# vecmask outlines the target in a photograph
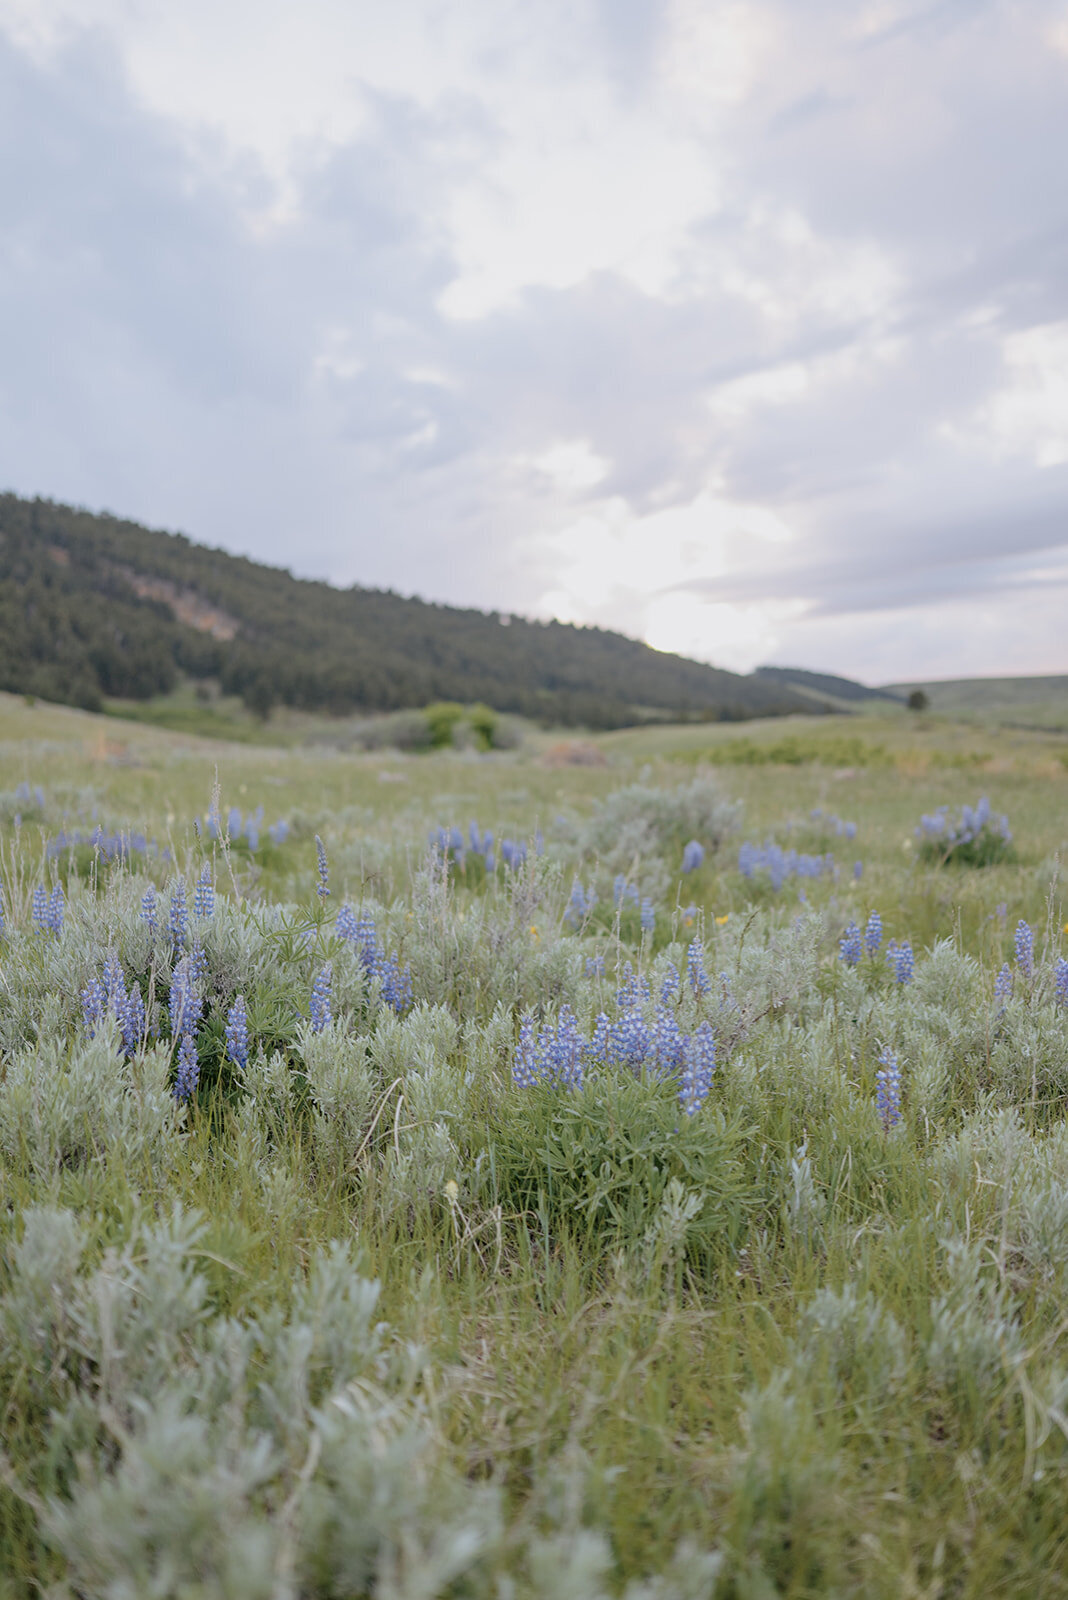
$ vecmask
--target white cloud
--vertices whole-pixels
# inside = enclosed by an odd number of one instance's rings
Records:
[[[972,651],[980,623],[1019,669],[1066,657],[1063,622],[1040,590],[1062,593],[1057,545],[1068,509],[1068,238],[1051,208],[1068,134],[1063,3],[969,5],[882,0],[846,11],[829,0],[578,0],[399,1],[378,10],[321,0],[296,8],[250,0],[0,0],[0,341],[0,483],[116,509],[321,574],[511,611],[557,612],[744,667],[765,653],[858,674],[900,676]]]
[[[1008,335],[1002,345],[1007,378],[1004,387],[990,399],[980,415],[980,422],[988,428],[997,447],[1006,452],[1026,454],[1039,468],[1049,468],[1068,462],[1068,319]]]

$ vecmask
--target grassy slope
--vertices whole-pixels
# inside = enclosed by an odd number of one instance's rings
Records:
[[[1057,676],[948,680],[894,684],[885,687],[906,695],[914,689],[922,689],[928,696],[933,711],[945,716],[971,721],[1068,731],[1068,675]]]
[[[1049,1397],[1068,1300],[1060,1269],[1044,1281],[1007,1256],[994,1160],[936,1194],[928,1156],[960,1127],[954,1104],[926,1130],[921,1118],[889,1146],[856,1126],[848,1162],[833,1148],[826,1105],[781,1088],[759,1099],[760,1047],[720,1074],[717,1090],[727,1110],[758,1124],[742,1156],[746,1181],[774,1218],[736,1257],[727,1252],[694,1276],[668,1266],[637,1274],[578,1226],[545,1249],[536,1222],[453,1211],[441,1197],[410,1215],[390,1205],[384,1167],[356,1190],[311,1160],[294,1124],[273,1156],[278,1181],[265,1185],[242,1163],[217,1159],[221,1147],[201,1120],[167,1178],[109,1158],[41,1182],[7,1170],[5,1243],[29,1201],[72,1206],[112,1241],[122,1236],[140,1194],[157,1206],[178,1198],[208,1217],[203,1249],[214,1308],[238,1319],[292,1304],[292,1284],[319,1243],[357,1237],[367,1269],[382,1279],[381,1316],[424,1353],[420,1389],[437,1451],[471,1482],[492,1474],[501,1483],[517,1541],[527,1516],[566,1530],[578,1521],[609,1536],[616,1578],[664,1568],[680,1538],[725,1552],[719,1597],[1065,1595],[1064,1445],[1057,1430],[1036,1446],[1034,1425]],[[532,751],[489,758],[330,755],[208,742],[0,697],[0,790],[22,781],[85,789],[110,820],[137,822],[183,849],[218,772],[224,801],[304,820],[303,832],[242,887],[313,900],[312,829],[328,836],[338,899],[373,871],[380,899],[407,889],[408,855],[429,824],[477,817],[518,834],[641,776],[656,785],[688,778],[695,762],[746,753],[721,767],[723,784],[746,805],[745,835],[759,839],[791,817],[802,832],[814,805],[859,821],[865,879],[833,889],[840,922],[880,904],[890,933],[910,934],[917,948],[958,931],[990,975],[1011,952],[1011,929],[1018,915],[1044,926],[1049,857],[1067,848],[1065,741],[1024,732],[990,737],[935,719],[859,718],[843,733],[814,719],[745,729],[660,729],[604,736],[605,769],[547,769]],[[868,1382],[883,1360],[878,1336],[841,1358],[843,1377],[830,1377],[831,1354],[802,1382],[794,1348],[805,1306],[822,1287],[872,1292],[913,1340],[929,1332],[932,1296],[953,1293],[944,1239],[968,1237],[1027,1325],[1027,1355],[987,1392],[967,1376],[942,1389],[914,1363],[896,1388]],[[983,793],[1013,816],[1020,862],[981,874],[937,874],[915,867],[911,830],[920,811]],[[22,1597],[58,1569],[38,1546],[31,1514],[0,1488],[0,1597]],[[691,886],[710,914],[710,971],[730,961],[752,892],[726,857]],[[814,1236],[790,1220],[788,1180],[778,1201],[773,1173],[807,1144],[827,1206]],[[5,1414],[5,1451],[17,1465],[31,1457],[41,1419],[18,1403]],[[601,1594],[597,1580],[548,1576],[541,1587],[521,1563],[520,1595]],[[842,1083],[857,1074],[834,1024],[819,1037]],[[544,1485],[566,1482],[576,1472],[576,1504],[556,1508]],[[789,763],[764,765],[748,755],[786,740]],[[808,1060],[800,1033],[791,1060]],[[829,952],[827,993],[838,970]]]

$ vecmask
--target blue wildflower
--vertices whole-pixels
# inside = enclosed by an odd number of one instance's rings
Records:
[[[202,1008],[202,1001],[193,983],[187,958],[183,958],[174,969],[172,974],[168,1005],[172,1037],[184,1032],[193,1031],[200,1019]]]
[[[888,1045],[878,1057],[882,1068],[876,1073],[877,1095],[876,1100],[879,1117],[886,1132],[901,1121],[901,1074],[896,1057]]]
[[[685,1041],[674,1015],[662,1009],[657,1012],[653,1034],[653,1043],[655,1055],[654,1074],[659,1079],[667,1078],[677,1074],[684,1065],[686,1050]]]
[[[882,919],[878,910],[872,910],[867,921],[864,933],[864,948],[868,954],[874,956],[880,947],[883,933]]]
[[[50,894],[47,905],[47,927],[57,938],[61,935],[63,927],[65,907],[65,900],[63,887],[61,883],[56,883]]]
[[[602,1011],[596,1016],[593,1032],[585,1050],[586,1057],[591,1063],[605,1067],[612,1064],[614,1051],[612,1026],[607,1015]]]
[[[532,1087],[540,1081],[542,1074],[536,1044],[532,1017],[526,1013],[521,1021],[517,1045],[513,1056],[512,1071],[513,1082],[520,1087],[527,1088]]]
[[[587,957],[585,963],[585,976],[588,978],[603,977],[605,973],[605,964],[604,957],[600,955]]]
[[[199,1064],[195,1042],[191,1031],[183,1031],[179,1045],[177,1069],[174,1090],[174,1098],[179,1101],[189,1101],[196,1092],[199,1079]]]
[[[94,975],[81,992],[81,998],[83,1019],[90,1037],[94,1036],[106,1012],[107,1002],[105,991],[100,979]]]
[[[896,981],[901,984],[907,984],[911,982],[914,966],[914,955],[909,941],[903,941],[894,952],[894,965]]]
[[[1064,958],[1059,958],[1056,963],[1054,971],[1054,995],[1057,1004],[1068,1006],[1068,961]]]
[[[125,1050],[129,1054],[135,1053],[144,1037],[145,1031],[146,1014],[144,1002],[140,989],[136,983],[131,986],[119,1018],[119,1023]]]
[[[687,874],[700,868],[703,863],[705,853],[704,848],[699,841],[692,839],[684,847],[682,863],[682,873]]]
[[[317,856],[317,867],[318,879],[316,891],[320,899],[324,899],[330,895],[328,862],[325,847],[320,836],[316,835],[315,841]]]
[[[995,980],[994,991],[995,1000],[1002,1010],[1012,996],[1014,983],[1012,970],[1007,963],[1004,963]]]
[[[655,928],[655,911],[651,897],[644,897],[641,902],[640,913],[640,924],[643,932],[651,934]]]
[[[243,1069],[248,1065],[248,1030],[246,1005],[242,995],[237,995],[228,1013],[225,1031],[225,1045],[228,1056],[238,1068]]]
[[[699,997],[709,990],[711,982],[704,968],[704,948],[700,941],[695,940],[690,943],[687,953],[687,981],[695,996]]]
[[[858,965],[861,959],[862,951],[861,931],[855,922],[851,922],[846,929],[844,934],[839,941],[839,955],[842,962],[851,967]]]
[[[863,878],[864,865],[863,861],[858,859],[854,862],[853,869],[853,874],[854,880],[859,882]]]
[[[332,967],[328,962],[321,970],[313,987],[310,1006],[312,1032],[321,1033],[332,1022],[331,999]]]
[[[185,878],[179,875],[174,881],[171,891],[168,918],[168,929],[172,942],[176,947],[185,942],[188,930],[188,913]]]
[[[105,960],[103,970],[103,984],[107,1008],[113,1012],[119,1018],[125,1007],[127,997],[125,977],[117,955],[111,950]]]
[[[157,912],[157,898],[155,888],[150,885],[143,893],[141,902],[140,917],[153,934],[156,930],[158,925]]]
[[[678,970],[674,963],[669,962],[661,985],[660,998],[661,1004],[666,1004],[670,1001],[679,997],[681,982]]]
[[[613,1035],[613,1055],[618,1064],[629,1069],[636,1075],[640,1075],[652,1050],[652,1039],[647,1025],[640,1011],[636,1008],[625,1010],[617,1022]]]
[[[210,865],[205,864],[197,881],[194,892],[193,911],[197,917],[210,917],[214,914],[215,902],[215,894]]]
[[[686,1041],[685,1056],[678,1098],[687,1117],[695,1115],[709,1093],[716,1068],[716,1055],[715,1040],[709,1023],[705,1020]]]
[[[1033,976],[1034,966],[1034,934],[1029,924],[1025,920],[1020,920],[1015,931],[1014,942],[1016,959],[1021,971],[1025,977],[1029,979]]]
[[[188,954],[188,967],[189,979],[194,988],[201,992],[207,975],[208,963],[206,953],[202,945],[196,943]]]

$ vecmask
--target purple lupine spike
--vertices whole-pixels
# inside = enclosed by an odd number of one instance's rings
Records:
[[[228,1056],[238,1068],[245,1069],[248,1061],[248,1038],[247,1009],[243,996],[238,994],[229,1010],[225,1032],[225,1043]]]
[[[189,1101],[195,1093],[199,1082],[199,1061],[192,1031],[183,1031],[180,1041],[176,1077],[174,1089],[174,1098],[180,1101]]]

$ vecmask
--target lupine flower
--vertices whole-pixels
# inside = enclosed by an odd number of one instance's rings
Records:
[[[312,1032],[321,1033],[332,1022],[331,999],[332,967],[328,962],[321,970],[313,987],[310,1006]]]
[[[230,838],[236,840],[242,832],[242,814],[239,808],[231,805],[227,815],[226,832]]]
[[[541,1076],[534,1031],[533,1020],[529,1013],[522,1018],[517,1045],[513,1058],[512,1070],[513,1082],[519,1087],[530,1088],[540,1081]]]
[[[888,1045],[878,1057],[882,1068],[876,1073],[877,1093],[877,1109],[885,1131],[901,1122],[901,1076],[896,1057]]]
[[[621,906],[625,900],[630,900],[637,906],[640,901],[639,891],[635,885],[628,883],[624,874],[620,873],[616,875],[613,881],[613,892],[614,902],[617,906]]]
[[[103,970],[103,983],[107,1006],[118,1018],[126,1006],[127,995],[125,977],[117,955],[111,950],[105,960]]]
[[[248,1056],[248,1037],[247,1012],[244,997],[238,994],[229,1011],[225,1031],[225,1043],[227,1054],[237,1067],[243,1069],[247,1066]]]
[[[703,944],[696,940],[690,943],[687,953],[687,981],[695,996],[699,997],[708,991],[711,985],[710,980],[704,968],[704,953]]]
[[[93,976],[81,992],[83,1019],[90,1037],[94,1037],[107,1008],[107,1001],[103,985],[98,977]]]
[[[834,875],[837,870],[833,854],[817,855],[802,854],[792,849],[787,851],[769,839],[762,848],[746,841],[739,849],[738,862],[739,869],[745,877],[751,878],[760,870],[767,871],[772,888],[777,893],[787,880],[795,875],[815,880],[827,873]]]
[[[57,938],[61,935],[63,927],[65,906],[65,900],[63,887],[61,883],[56,883],[52,890],[47,903],[47,927]]]
[[[654,1071],[657,1078],[663,1079],[674,1075],[682,1069],[685,1060],[686,1042],[673,1015],[662,1009],[657,1012],[653,1034],[655,1057]]]
[[[208,962],[206,953],[202,945],[196,943],[187,956],[189,979],[194,988],[199,992],[202,988],[207,975]]]
[[[616,1004],[621,1010],[641,1005],[650,999],[650,990],[648,981],[643,974],[635,974],[629,960],[624,966],[622,982],[616,996]]]
[[[37,928],[42,932],[48,931],[48,899],[46,891],[42,884],[34,888],[32,899],[32,919]]]
[[[715,1040],[709,1023],[705,1020],[686,1041],[685,1059],[679,1092],[679,1100],[686,1115],[691,1117],[696,1114],[710,1090],[716,1066]]]
[[[864,865],[863,861],[858,859],[854,862],[853,869],[853,874],[854,880],[859,882],[862,878],[864,869]]]
[[[687,874],[698,869],[703,863],[705,853],[704,848],[698,840],[690,840],[684,847],[682,863],[682,873]]]
[[[215,902],[215,891],[212,881],[210,864],[205,864],[197,881],[194,892],[193,911],[197,917],[210,917],[214,914]]]
[[[410,966],[407,962],[402,969],[396,956],[387,956],[380,952],[376,956],[374,975],[379,979],[383,1001],[400,1015],[412,1002],[412,991]]]
[[[1068,959],[1059,958],[1056,963],[1054,974],[1054,992],[1055,1000],[1058,1004],[1068,1006]]]
[[[283,819],[279,819],[269,827],[267,831],[272,841],[276,846],[280,846],[285,840],[288,835],[289,829],[289,822]]]
[[[681,981],[679,973],[674,963],[669,963],[661,986],[660,996],[661,1004],[667,1004],[670,1000],[677,999],[680,992]]]
[[[565,1088],[581,1088],[583,1079],[583,1064],[582,1060],[583,1044],[579,1034],[577,1021],[570,1007],[565,1003],[560,1012],[555,1029],[545,1028],[539,1037],[539,1043],[550,1069],[549,1075]]]
[[[202,1008],[202,1002],[192,980],[187,956],[178,963],[172,974],[168,1006],[172,1037],[184,1032],[193,1031],[200,1019]]]
[[[140,917],[150,931],[154,933],[158,927],[157,912],[157,898],[155,888],[150,885],[143,893],[141,902]]]
[[[626,1011],[622,1014],[613,1032],[613,1056],[620,1065],[628,1068],[636,1075],[640,1074],[652,1049],[652,1036],[640,1011],[635,1008]]]
[[[652,933],[655,928],[655,912],[651,898],[645,897],[641,900],[640,917],[640,924],[643,932]]]
[[[909,941],[903,941],[897,948],[894,954],[895,977],[897,982],[901,984],[908,984],[912,978],[914,966],[914,955]]]
[[[1004,963],[995,980],[994,991],[995,1000],[1002,1010],[1012,996],[1014,983],[1012,971],[1009,965]]]
[[[316,835],[315,841],[317,856],[317,864],[318,880],[316,891],[320,899],[324,899],[330,895],[328,862],[325,847],[320,836]]]
[[[598,956],[587,957],[585,963],[585,975],[587,978],[598,977],[603,977],[605,972],[605,962],[603,956],[597,955]]]
[[[882,920],[878,910],[872,910],[867,921],[864,933],[864,948],[868,954],[874,956],[878,950],[881,943],[883,931]]]
[[[168,930],[172,941],[176,947],[185,942],[188,929],[188,913],[185,878],[179,875],[174,881],[171,891],[168,919]]]
[[[564,914],[564,920],[573,928],[577,928],[596,904],[596,896],[592,889],[587,891],[576,876],[573,884],[567,909]]]
[[[839,953],[841,961],[851,967],[858,965],[861,959],[862,951],[861,931],[855,922],[851,922],[846,929],[844,934],[839,941]]]
[[[1014,941],[1016,960],[1024,976],[1029,979],[1033,976],[1034,966],[1034,933],[1027,921],[1021,920],[1018,924],[1015,932]]]
[[[603,1066],[611,1066],[613,1057],[613,1043],[612,1028],[609,1017],[601,1010],[595,1020],[594,1029],[585,1051],[587,1058],[590,1062]]]
[[[124,1046],[128,1054],[135,1053],[144,1037],[146,1016],[143,998],[136,983],[130,987],[119,1021]]]
[[[178,1061],[174,1092],[175,1099],[181,1101],[189,1101],[195,1093],[199,1079],[199,1064],[196,1047],[192,1032],[184,1031],[181,1037],[178,1054]]]

